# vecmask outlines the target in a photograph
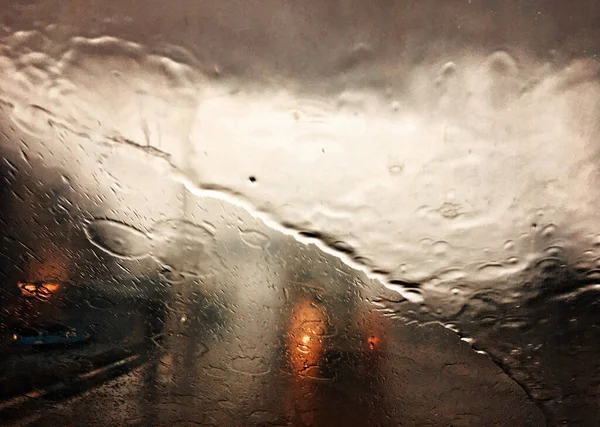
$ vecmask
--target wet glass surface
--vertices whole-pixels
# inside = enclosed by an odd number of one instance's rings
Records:
[[[0,25],[0,276],[0,420],[8,425],[180,425],[255,426],[274,425],[488,426],[596,425],[599,415],[598,306],[600,245],[598,176],[599,14],[595,2],[520,1],[304,1],[145,1],[4,2]]]

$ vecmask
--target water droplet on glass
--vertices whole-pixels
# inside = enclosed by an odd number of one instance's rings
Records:
[[[87,224],[85,228],[85,232],[88,239],[94,246],[111,255],[117,258],[128,259],[136,259],[144,257],[149,254],[150,246],[150,239],[146,234],[129,225],[117,221],[105,219],[97,219]]]
[[[402,165],[393,165],[389,167],[389,170],[390,174],[394,175],[398,175],[402,173],[404,168],[403,167]]]
[[[459,204],[446,202],[441,205],[439,209],[437,210],[442,217],[448,219],[455,219],[461,215],[461,207]]]
[[[542,237],[546,238],[550,238],[554,236],[556,232],[556,226],[553,224],[549,224],[542,229],[540,233]]]
[[[259,231],[255,230],[241,230],[240,235],[241,239],[249,246],[256,248],[261,248],[263,249],[269,246],[270,242],[269,237],[265,234]]]
[[[513,57],[507,52],[502,50],[500,50],[491,54],[487,59],[487,64],[491,71],[497,75],[508,76],[514,76],[518,74],[518,68],[517,63]]]
[[[42,247],[21,250],[28,258],[43,257],[46,247],[58,246],[62,257],[73,259],[67,239],[55,236],[52,219],[94,213],[98,218],[84,227],[96,256],[102,251],[118,259],[154,258],[134,263],[73,262],[73,269],[99,270],[110,281],[110,264],[137,275],[146,265],[188,310],[165,315],[165,336],[175,326],[190,329],[190,343],[164,347],[172,357],[181,358],[187,380],[162,370],[155,379],[162,387],[172,380],[183,393],[214,392],[220,386],[193,375],[202,371],[192,361],[198,341],[215,338],[211,362],[222,367],[227,399],[242,402],[247,416],[247,399],[238,399],[231,371],[248,375],[278,374],[283,353],[297,350],[303,362],[296,373],[320,379],[336,357],[350,365],[357,350],[356,344],[343,341],[355,332],[365,338],[391,332],[347,329],[367,312],[361,302],[370,300],[383,286],[370,279],[392,275],[419,283],[388,280],[384,311],[375,313],[450,321],[499,360],[512,348],[523,348],[517,339],[535,341],[546,334],[552,349],[544,359],[528,361],[527,379],[519,382],[530,389],[550,384],[557,392],[590,389],[576,384],[560,353],[580,336],[559,323],[585,312],[587,303],[595,301],[598,271],[581,272],[585,268],[598,268],[600,237],[588,244],[580,235],[598,232],[597,137],[598,62],[592,57],[595,33],[579,23],[588,10],[584,7],[572,26],[586,30],[571,37],[552,16],[532,28],[528,11],[518,10],[511,26],[478,25],[474,32],[482,36],[467,47],[460,43],[435,43],[455,29],[442,9],[439,28],[423,32],[419,24],[402,26],[389,14],[404,14],[405,21],[438,12],[411,8],[385,11],[346,5],[330,26],[331,11],[309,5],[293,9],[294,25],[286,25],[289,9],[266,20],[260,10],[239,15],[217,11],[226,37],[212,37],[210,25],[186,25],[186,32],[179,29],[171,7],[156,37],[139,37],[155,20],[126,8],[112,16],[87,16],[85,7],[70,11],[55,24],[47,24],[56,14],[34,16],[47,8],[21,0],[1,27],[4,44],[0,109],[22,129],[12,129],[9,119],[2,130],[3,155],[11,157],[7,178],[39,174],[40,185],[48,184],[48,169],[59,166],[70,177],[60,185],[74,184],[73,199],[89,189],[91,204],[57,202],[49,208],[35,199],[39,188],[8,188],[9,202],[33,207],[14,214],[25,228],[39,220],[44,231],[30,240]],[[317,305],[329,307],[320,325],[305,326],[311,332],[280,351],[281,335],[289,327],[286,314],[298,297],[295,282],[317,282],[324,292],[311,293],[307,314]],[[403,333],[386,341],[391,351],[366,371],[381,372],[385,397],[393,406],[396,388],[387,369],[401,369],[411,358],[394,363]],[[561,63],[546,63],[543,50],[557,44],[565,57],[581,57],[560,70]],[[236,208],[245,205],[251,216],[288,226],[280,236],[276,230],[254,229],[256,223]],[[228,263],[215,277],[219,292],[205,292],[212,278],[190,281],[189,276],[203,276],[215,263]],[[573,300],[585,295],[581,306],[554,306],[555,276],[560,273],[559,293]],[[312,230],[312,245],[304,245],[290,236],[295,230]],[[135,34],[136,43],[112,35],[90,39],[69,34]],[[227,313],[226,326],[211,324],[218,304]],[[219,202],[203,200],[196,204],[190,194],[206,190]],[[260,249],[278,247],[269,253],[275,262],[255,262]],[[269,352],[248,358],[248,347],[264,344]],[[526,321],[536,330],[526,337],[514,330]],[[192,14],[214,13],[202,5],[178,11]],[[594,245],[594,250],[580,263],[581,245]],[[99,215],[131,218],[130,225],[99,217]],[[122,303],[104,310],[117,320]],[[593,399],[573,393],[569,398],[592,405]],[[202,301],[188,284],[202,282]],[[562,236],[573,236],[572,241],[555,242],[560,224]],[[9,27],[29,26],[48,30],[14,31]],[[457,424],[488,425],[480,420],[457,420]],[[268,377],[253,389],[270,389]],[[549,363],[541,376],[534,363]],[[524,378],[517,365],[505,370]],[[59,256],[43,262],[49,265],[63,263]],[[506,46],[506,50],[491,52],[485,46]],[[216,56],[203,51],[208,39]],[[346,268],[343,261],[361,268],[360,273]],[[204,15],[189,22],[211,23]],[[152,395],[151,385],[144,384],[143,395]],[[104,9],[91,8],[91,15],[102,15]],[[227,212],[229,202],[235,200],[234,214]],[[184,34],[188,47],[176,46]],[[508,16],[500,5],[495,17]],[[536,292],[540,297],[529,304],[527,298]],[[279,416],[272,423],[293,421]]]
[[[442,67],[440,72],[441,76],[448,77],[456,73],[456,65],[454,62],[450,61],[445,63]]]
[[[421,239],[419,243],[420,243],[421,247],[424,251],[429,251],[432,247],[434,242],[429,238],[425,238]]]
[[[544,251],[544,254],[549,257],[564,258],[564,248],[559,245],[548,246]]]
[[[442,256],[446,254],[447,254],[448,250],[449,250],[450,246],[447,241],[438,241],[433,244],[432,249],[434,254],[438,256]]]
[[[478,267],[478,271],[483,274],[487,277],[493,277],[498,275],[501,274],[504,269],[504,267],[501,263],[489,262],[491,263],[486,263]]]
[[[438,77],[436,78],[435,83],[442,92],[448,91],[449,86],[452,79],[456,73],[456,67],[455,63],[450,61],[444,64],[441,68]]]
[[[509,102],[513,101],[519,96],[520,90],[520,84],[518,79],[519,73],[519,69],[515,60],[508,52],[502,51],[496,51],[488,57],[486,62],[489,75],[489,84],[486,92],[490,102],[493,107],[500,108],[507,106]]]
[[[350,52],[341,58],[338,64],[338,72],[345,72],[350,71],[369,61],[373,59],[374,55],[373,49],[369,45],[365,43],[358,43],[354,45]]]

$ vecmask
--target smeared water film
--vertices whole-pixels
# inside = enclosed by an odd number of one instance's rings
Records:
[[[600,94],[597,23],[600,12],[595,2],[448,1],[294,2],[232,0],[224,2],[158,1],[38,1],[4,1],[0,23],[0,199],[0,273],[3,282],[0,298],[0,419],[8,425],[166,425],[557,426],[596,425],[598,419],[600,248],[598,145]]]

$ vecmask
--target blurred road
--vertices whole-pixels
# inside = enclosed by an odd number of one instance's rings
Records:
[[[141,310],[120,324],[137,323],[147,326],[120,336],[96,335],[97,342],[86,347],[43,350],[18,358],[31,363],[14,364],[12,379],[5,383],[5,400],[0,406],[0,417],[9,425],[55,426],[131,425],[144,426],[264,426],[268,425],[323,426],[399,426],[544,425],[542,414],[527,398],[522,390],[485,356],[474,353],[467,344],[458,340],[454,333],[438,325],[422,326],[406,325],[365,310],[350,294],[333,295],[310,283],[291,282],[271,290],[271,299],[264,301],[269,307],[256,305],[250,298],[234,301],[219,301],[200,293],[165,300],[148,311]],[[28,390],[17,386],[21,380],[37,376],[39,381]],[[128,307],[135,313],[133,302],[121,301],[118,307]],[[47,375],[49,370],[54,371],[54,378]],[[34,375],[31,367],[38,364]]]

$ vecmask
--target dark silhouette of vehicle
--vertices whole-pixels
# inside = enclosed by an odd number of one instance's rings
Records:
[[[75,328],[59,324],[55,324],[37,327],[16,327],[11,330],[11,344],[18,347],[33,346],[37,347],[44,346],[56,346],[63,345],[80,344],[88,342],[90,338],[90,334],[86,332],[76,330]]]

